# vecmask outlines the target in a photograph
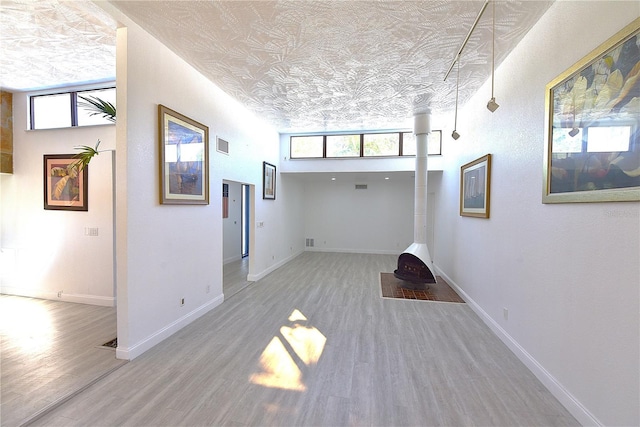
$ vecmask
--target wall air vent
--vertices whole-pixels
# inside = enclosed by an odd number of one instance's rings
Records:
[[[306,238],[306,242],[305,246],[308,247],[314,247],[314,238]]]
[[[221,138],[217,138],[217,151],[225,154],[229,154],[229,142]]]
[[[367,184],[356,184],[355,187],[356,190],[366,190],[368,188]]]

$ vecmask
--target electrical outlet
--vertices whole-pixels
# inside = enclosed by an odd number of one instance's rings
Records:
[[[57,296],[59,298],[63,297],[62,296],[63,291],[58,291]]]

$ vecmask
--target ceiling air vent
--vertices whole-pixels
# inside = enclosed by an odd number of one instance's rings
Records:
[[[358,190],[366,190],[367,188],[367,184],[355,184],[355,189]]]
[[[217,138],[217,151],[225,154],[229,154],[229,142],[221,138]]]

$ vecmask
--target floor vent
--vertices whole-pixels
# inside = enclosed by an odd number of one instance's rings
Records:
[[[229,154],[229,142],[221,138],[217,138],[217,151],[218,151],[225,154]]]
[[[366,190],[368,188],[367,184],[356,184],[355,187],[356,190]]]
[[[114,338],[114,339],[107,342],[103,344],[102,345],[101,347],[113,348],[113,349],[117,348],[117,338]]]
[[[314,239],[312,238],[306,238],[306,242],[305,246],[308,247],[314,247]]]

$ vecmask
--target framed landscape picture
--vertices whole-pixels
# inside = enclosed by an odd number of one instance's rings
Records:
[[[484,218],[489,218],[490,209],[491,153],[482,157],[464,165],[461,167],[460,186],[460,215],[464,216]]]
[[[160,187],[160,204],[209,204],[209,132],[208,127],[162,105],[159,105]]]
[[[53,210],[88,211],[88,166],[80,171],[80,164],[74,154],[56,154],[54,155],[44,155],[44,210]]]
[[[546,88],[545,145],[543,172],[543,203],[634,201],[640,200],[640,18],[638,18],[548,84]]]
[[[263,199],[268,199],[275,200],[276,196],[276,166],[266,162],[263,162]]]

